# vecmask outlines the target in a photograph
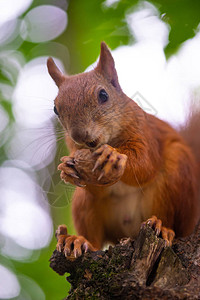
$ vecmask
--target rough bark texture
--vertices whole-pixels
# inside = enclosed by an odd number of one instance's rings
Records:
[[[173,244],[172,248],[165,248],[164,241],[156,236],[154,232],[150,227],[146,226],[142,228],[136,240],[124,239],[114,247],[110,247],[105,251],[99,251],[85,254],[79,258],[73,261],[67,260],[63,254],[55,250],[50,260],[50,267],[59,274],[63,276],[66,272],[71,274],[67,279],[71,284],[71,290],[67,299],[167,299],[200,299],[200,222],[194,233],[190,236],[186,238],[176,239]]]

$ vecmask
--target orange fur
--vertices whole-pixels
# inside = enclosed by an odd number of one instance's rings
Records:
[[[115,242],[125,236],[133,237],[138,233],[141,223],[153,215],[162,220],[163,226],[174,230],[177,236],[185,236],[192,232],[199,217],[198,201],[197,171],[195,158],[191,150],[179,133],[174,130],[171,126],[155,117],[144,112],[133,100],[128,98],[122,91],[119,85],[113,59],[106,45],[102,42],[100,59],[96,68],[89,72],[68,77],[61,74],[59,79],[59,71],[56,66],[48,63],[49,73],[59,86],[59,93],[55,101],[60,120],[67,132],[67,143],[73,160],[75,150],[87,148],[92,141],[98,145],[92,150],[96,151],[106,143],[111,154],[115,152],[118,160],[123,159],[122,154],[127,155],[127,162],[120,180],[107,184],[91,185],[89,180],[82,179],[86,186],[77,188],[73,197],[73,205],[72,209],[75,227],[79,235],[83,236],[92,243],[95,248],[101,248],[105,242]],[[103,104],[98,103],[98,96],[101,89],[106,90],[109,96],[109,101]],[[72,183],[77,182],[68,173],[64,180]],[[64,163],[59,166],[59,170],[66,170]],[[167,229],[163,227],[163,232],[166,236]],[[107,171],[112,165],[112,160],[109,167]],[[82,173],[76,174],[81,177]]]

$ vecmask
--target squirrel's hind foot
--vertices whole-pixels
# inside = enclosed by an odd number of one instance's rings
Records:
[[[56,247],[58,252],[63,252],[66,258],[72,260],[76,259],[89,250],[91,251],[95,251],[96,250],[89,241],[82,236],[69,235],[67,231],[67,227],[64,225],[59,225],[58,229],[56,231],[57,245]]]
[[[162,235],[160,236],[164,239],[166,247],[167,246],[172,246],[172,242],[175,236],[175,232],[172,229],[168,228],[162,226],[162,221],[155,216],[153,216],[150,218],[141,225],[148,225],[154,229],[157,236]]]

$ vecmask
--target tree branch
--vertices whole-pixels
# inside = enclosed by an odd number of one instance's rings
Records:
[[[148,226],[144,226],[140,231],[136,240],[134,241],[129,238],[121,240],[121,242],[105,251],[90,252],[85,254],[73,261],[66,259],[63,253],[55,251],[50,259],[50,267],[60,275],[64,275],[66,272],[71,274],[67,279],[71,284],[71,289],[69,295],[66,299],[153,299],[200,299],[200,223],[193,234],[189,237],[175,240],[172,248],[166,248],[163,239],[157,237],[152,229]]]

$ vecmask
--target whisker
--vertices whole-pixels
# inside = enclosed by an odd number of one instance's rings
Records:
[[[47,152],[48,154],[48,150],[49,150],[51,146],[53,149],[56,149],[56,145],[53,145],[51,141],[52,140],[48,140],[46,141],[45,141],[38,146],[38,149],[36,149],[32,157],[32,161],[33,163],[34,159],[38,154],[41,148],[42,149],[46,144],[47,146],[47,147],[44,152],[43,150],[41,153],[41,155],[43,155],[41,159],[41,162],[43,157]],[[50,143],[50,145],[47,144]]]
[[[143,195],[145,195],[144,191],[137,177],[134,169],[133,170],[134,176],[139,187]]]
[[[43,97],[31,95],[23,95],[23,97],[28,98],[40,99],[51,102],[52,103],[54,102],[50,99],[42,96]]]

